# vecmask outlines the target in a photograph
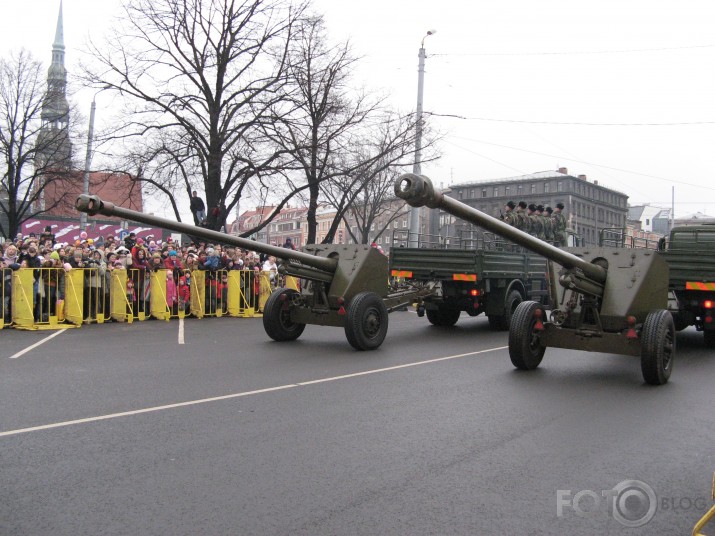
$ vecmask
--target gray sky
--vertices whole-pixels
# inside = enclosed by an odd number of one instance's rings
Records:
[[[408,111],[416,106],[418,49],[428,29],[438,30],[426,39],[425,111],[436,115],[434,124],[446,134],[441,162],[423,166],[423,172],[439,184],[502,178],[567,166],[572,175],[582,174],[629,195],[631,204],[649,203],[669,207],[674,186],[677,217],[700,210],[715,215],[715,152],[712,148],[715,132],[715,40],[712,36],[715,3],[711,0],[546,0],[454,1],[393,0],[349,2],[337,0],[316,0],[314,6],[324,14],[333,40],[351,39],[356,54],[365,57],[355,74],[356,83],[388,93],[395,107]],[[3,1],[0,10],[0,53],[6,56],[11,49],[26,47],[48,65],[60,0]],[[67,67],[71,70],[88,35],[98,40],[111,22],[118,0],[63,0]],[[104,105],[109,107],[109,96],[97,97],[97,123],[101,126]],[[88,114],[91,94],[78,93],[75,101]]]

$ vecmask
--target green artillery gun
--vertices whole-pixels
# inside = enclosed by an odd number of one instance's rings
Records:
[[[648,384],[658,385],[666,383],[671,374],[675,352],[675,331],[673,319],[667,308],[669,271],[667,263],[656,251],[599,247],[559,248],[532,236],[444,194],[434,187],[426,176],[405,173],[395,182],[395,194],[413,207],[439,208],[507,239],[549,259],[550,302],[551,310],[548,321],[544,304],[534,301],[524,301],[517,307],[512,318],[509,335],[509,353],[513,365],[520,369],[530,370],[538,367],[547,347],[552,347],[639,356],[643,377]],[[562,289],[560,294],[555,280],[556,272]]]
[[[274,256],[281,261],[278,272],[301,279],[301,291],[281,287],[272,293],[264,306],[263,323],[266,332],[274,341],[292,341],[301,336],[307,324],[342,327],[350,344],[358,350],[371,350],[381,346],[388,330],[388,313],[430,294],[432,290],[427,287],[403,289],[391,292],[388,283],[388,259],[376,249],[366,245],[318,244],[307,245],[299,251],[262,243],[116,206],[95,196],[80,195],[75,204],[77,210],[93,215],[100,214],[117,217],[179,232],[215,243],[226,244]]]

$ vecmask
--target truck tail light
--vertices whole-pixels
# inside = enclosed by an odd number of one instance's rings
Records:
[[[476,297],[479,296],[480,293],[478,289],[471,289],[470,294],[472,297]]]
[[[703,307],[706,309],[712,309],[713,307],[713,301],[711,300],[705,300],[703,303]]]
[[[637,333],[635,329],[636,319],[634,316],[628,316],[627,319],[628,329],[626,334],[626,338],[630,340],[634,340],[638,338]]]

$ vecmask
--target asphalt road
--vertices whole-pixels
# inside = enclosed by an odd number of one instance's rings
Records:
[[[657,388],[643,384],[637,358],[548,349],[541,367],[533,372],[514,371],[508,358],[506,333],[490,332],[486,319],[462,317],[455,329],[434,328],[411,312],[392,313],[387,341],[375,352],[353,352],[340,329],[310,326],[296,343],[274,343],[266,337],[259,319],[186,320],[180,345],[179,321],[90,326],[67,330],[29,350],[53,332],[0,331],[0,535],[502,535],[689,534],[695,522],[711,504],[710,488],[715,467],[714,352],[703,347],[701,334],[689,330],[678,335],[678,357],[670,383]]]

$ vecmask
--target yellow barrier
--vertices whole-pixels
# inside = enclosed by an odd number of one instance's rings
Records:
[[[715,516],[715,506],[714,504],[698,522],[695,526],[692,532],[692,536],[705,536],[701,531]],[[712,494],[712,498],[715,502],[715,474],[713,475]]]
[[[33,270],[29,269],[18,269],[12,273],[12,290],[11,294],[12,302],[12,314],[14,327],[21,329],[34,329],[33,303],[34,299],[34,283]]]
[[[11,325],[20,329],[56,329],[64,327],[78,327],[85,323],[102,323],[109,319],[120,322],[130,322],[151,316],[158,319],[183,318],[189,313],[198,318],[209,316],[253,317],[260,313],[278,281],[271,281],[270,273],[251,270],[220,271],[211,272],[198,270],[185,274],[189,292],[188,299],[175,278],[173,285],[167,282],[169,270],[163,269],[156,272],[137,270],[90,268],[75,268],[68,271],[58,268],[37,269],[20,269],[15,272],[8,269],[3,275],[9,278],[15,291],[8,293],[3,285],[0,304],[8,303],[0,313],[12,313],[9,322],[0,314],[0,328]],[[287,276],[282,283],[288,288],[298,289],[299,281]]]
[[[205,272],[200,270],[195,270],[191,272],[190,289],[190,310],[192,315],[200,319],[205,315],[204,305],[205,293]]]
[[[167,275],[170,270],[162,269],[151,273],[150,280],[150,314],[155,318],[168,321],[171,316],[171,312],[168,306],[167,299]]]
[[[111,272],[110,281],[110,315],[112,319],[118,322],[125,322],[132,323],[134,319],[131,301],[127,299],[127,285],[128,275],[126,270],[120,269],[115,269]]]

